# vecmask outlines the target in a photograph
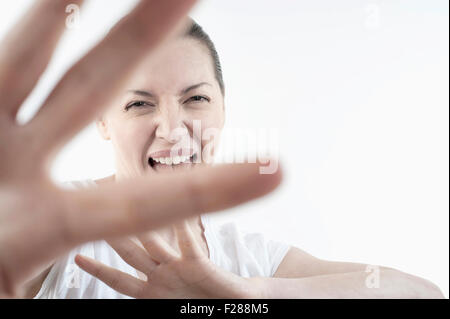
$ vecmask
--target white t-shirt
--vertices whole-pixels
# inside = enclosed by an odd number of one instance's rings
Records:
[[[242,234],[234,223],[218,225],[206,214],[201,216],[205,236],[210,254],[210,260],[215,264],[225,270],[243,277],[272,277],[291,246],[284,243],[266,239],[262,234],[256,233]],[[85,244],[74,249],[56,261],[43,283],[41,289],[35,297],[36,299],[57,298],[82,298],[86,299],[107,298],[115,299],[120,298],[131,298],[115,291],[99,280],[79,268],[74,262],[74,258],[78,253],[95,259],[105,264],[134,276],[138,276],[136,270],[125,262],[103,239],[102,240]],[[92,180],[65,183],[61,186],[69,188],[97,187],[96,183]]]

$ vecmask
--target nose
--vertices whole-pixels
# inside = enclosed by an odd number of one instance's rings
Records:
[[[186,127],[183,122],[182,113],[176,105],[160,105],[160,111],[156,119],[156,129],[155,134],[156,138],[163,139],[170,143],[174,144],[178,142],[180,135],[185,134]]]

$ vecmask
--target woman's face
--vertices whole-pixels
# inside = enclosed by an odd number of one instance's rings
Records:
[[[116,178],[132,177],[144,174],[151,174],[182,169],[188,169],[200,164],[201,160],[209,162],[214,152],[214,146],[218,141],[219,135],[224,123],[224,99],[215,75],[212,59],[206,47],[197,40],[190,38],[178,38],[168,43],[155,55],[143,62],[127,84],[125,92],[103,115],[97,122],[97,126],[104,139],[112,140],[116,164]]]

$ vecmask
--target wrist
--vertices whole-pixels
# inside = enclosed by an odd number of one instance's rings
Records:
[[[250,297],[247,298],[250,299],[265,299],[270,298],[269,295],[269,291],[267,288],[267,282],[269,278],[261,277],[252,277],[250,278],[245,278],[248,280],[248,284]]]

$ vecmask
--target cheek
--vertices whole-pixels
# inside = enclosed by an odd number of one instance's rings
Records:
[[[199,141],[201,140],[202,156],[204,160],[211,160],[214,153],[217,148],[220,141],[220,136],[223,126],[223,121],[222,114],[218,112],[214,113],[210,112],[208,113],[204,113],[201,117],[197,117],[196,120],[200,120],[201,130],[197,127],[194,133],[196,139]],[[199,132],[201,132],[201,136],[198,136]]]
[[[197,126],[200,125],[202,132],[206,131],[210,131],[215,129],[218,130],[222,130],[223,126],[224,118],[224,113],[222,105],[212,105],[209,109],[186,111],[188,121],[186,124],[190,127],[192,127],[194,121],[197,121]]]
[[[153,133],[154,127],[147,122],[135,120],[135,119],[129,120],[116,127],[118,128],[111,133],[112,137],[111,139],[116,153],[123,157],[130,159],[130,158],[134,159],[135,158],[139,159],[142,155],[143,150],[145,150],[146,145],[148,145],[149,138]]]

